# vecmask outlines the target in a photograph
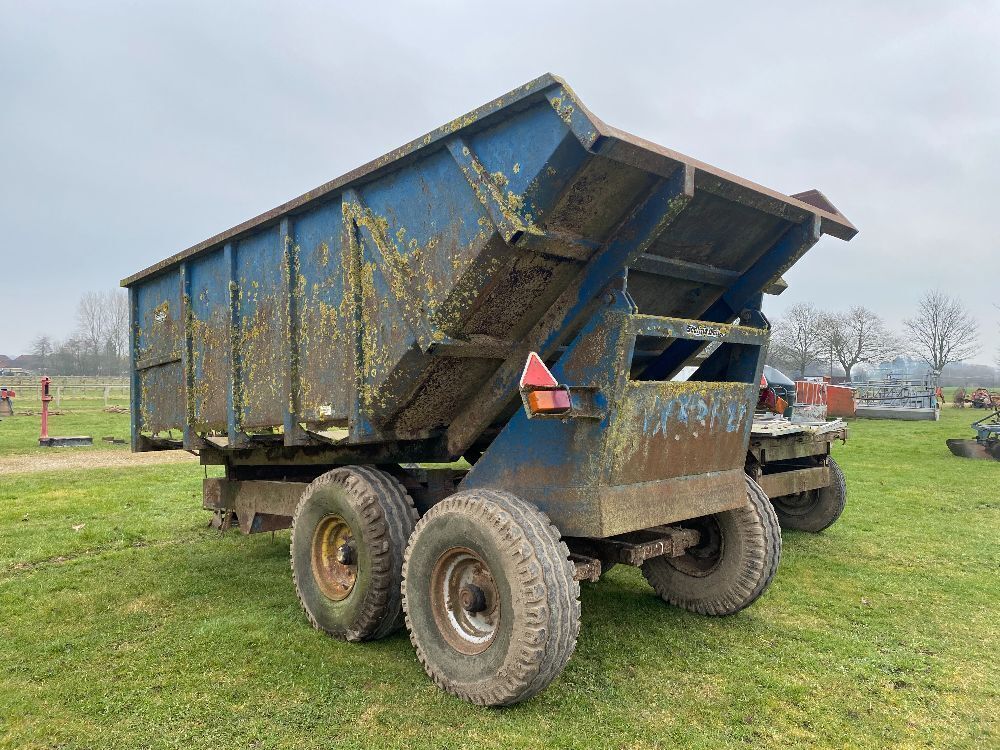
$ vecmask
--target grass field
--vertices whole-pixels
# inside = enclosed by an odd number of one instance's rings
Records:
[[[583,624],[577,651],[562,677],[536,699],[506,710],[475,709],[438,691],[425,676],[404,633],[366,646],[336,642],[311,629],[297,606],[289,574],[287,532],[250,538],[210,531],[200,504],[201,466],[185,465],[7,475],[0,482],[0,748],[457,748],[998,747],[1000,540],[1000,464],[951,457],[943,440],[966,436],[977,412],[948,409],[938,423],[854,421],[849,442],[834,449],[849,479],[849,506],[839,523],[821,535],[786,533],[783,563],[773,586],[754,607],[729,619],[708,619],[673,609],[656,599],[638,571],[619,567],[599,583],[583,585]],[[126,415],[104,415],[98,405],[65,430],[122,434]],[[12,450],[34,451],[30,429],[0,422],[0,460]]]
[[[128,445],[115,445],[102,442],[102,437],[109,436],[127,440],[129,436],[129,417],[127,413],[112,413],[105,410],[103,397],[92,393],[89,397],[64,396],[58,409],[50,401],[50,412],[49,423],[49,434],[53,436],[91,435],[95,445],[72,450],[115,449],[128,450]],[[0,416],[0,461],[4,456],[45,455],[54,449],[39,447],[41,402],[35,396],[17,396],[14,401],[15,417]],[[128,399],[115,397],[109,400],[108,406],[128,410]]]

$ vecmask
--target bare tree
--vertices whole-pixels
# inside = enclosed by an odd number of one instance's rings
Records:
[[[108,330],[108,318],[105,294],[98,292],[87,292],[79,301],[77,311],[77,326],[78,338],[82,340],[90,355],[97,356],[102,350],[107,340]]]
[[[124,360],[128,355],[129,329],[129,308],[127,292],[123,290],[114,290],[109,293],[108,342],[115,358],[120,361]]]
[[[903,322],[909,333],[914,350],[933,370],[940,372],[947,364],[964,360],[973,356],[979,351],[978,336],[978,323],[967,311],[961,301],[939,290],[930,290],[924,294],[919,303],[916,316]]]
[[[32,343],[32,348],[31,353],[36,356],[43,371],[47,371],[50,359],[55,347],[51,338],[46,335],[39,335]]]
[[[52,358],[53,364],[52,369],[60,374],[70,375],[93,374],[92,369],[88,366],[86,352],[86,344],[78,338],[71,337],[59,343],[56,347]]]
[[[104,292],[88,292],[80,300],[77,312],[77,334],[76,339],[83,343],[86,357],[91,360],[91,365],[94,369],[109,372],[120,370],[127,352],[128,338],[128,305],[126,292],[120,290],[112,290]]]
[[[824,315],[821,324],[821,335],[831,358],[836,360],[843,368],[847,379],[851,381],[853,368],[859,364],[875,364],[891,359],[901,353],[902,347],[894,335],[888,330],[880,316],[863,306],[854,306],[846,313]]]
[[[770,350],[773,357],[788,364],[797,376],[804,376],[808,366],[819,360],[825,349],[822,333],[823,313],[809,303],[800,303],[789,308],[786,312],[774,325],[772,330]]]

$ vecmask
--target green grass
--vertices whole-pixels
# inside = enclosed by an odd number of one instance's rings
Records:
[[[98,449],[105,450],[113,448],[128,450],[128,445],[115,445],[103,442],[102,437],[109,436],[127,440],[130,433],[129,413],[105,413],[103,398],[77,398],[63,397],[59,409],[50,401],[50,410],[62,413],[49,415],[49,436],[66,436],[89,435],[94,438],[94,445],[90,447],[73,448],[74,451]],[[0,416],[0,461],[3,456],[39,454],[63,449],[44,448],[39,446],[41,402],[37,399],[19,397],[14,400],[15,416]],[[119,398],[111,398],[109,405],[128,409],[128,400]]]
[[[974,412],[946,409],[940,423],[855,421],[848,444],[834,449],[848,476],[849,503],[842,520],[822,535],[786,533],[783,561],[774,585],[755,606],[729,619],[708,619],[672,609],[655,598],[637,570],[619,567],[597,585],[583,585],[583,624],[577,651],[561,678],[534,700],[506,710],[474,708],[436,690],[419,667],[405,634],[365,646],[338,642],[312,630],[299,610],[290,580],[287,533],[247,537],[210,531],[199,505],[201,469],[189,465],[95,470],[70,476],[40,474],[3,477],[0,504],[0,748],[86,748],[615,747],[996,747],[1000,741],[995,722],[1000,699],[997,604],[1000,463],[955,459],[944,446],[946,437],[967,437]]]

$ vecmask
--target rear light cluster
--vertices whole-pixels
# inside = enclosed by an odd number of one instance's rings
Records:
[[[558,390],[544,391],[541,390],[528,393],[528,400],[529,408],[532,413],[563,413],[569,411],[571,404],[569,393],[564,390]]]
[[[531,414],[561,414],[569,412],[571,408],[571,400],[569,390],[559,384],[537,353],[531,352],[528,357],[520,381],[520,390],[525,394],[527,406]]]

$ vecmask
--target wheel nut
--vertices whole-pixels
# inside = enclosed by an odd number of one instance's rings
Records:
[[[354,551],[352,547],[346,543],[339,546],[336,551],[336,561],[342,565],[350,565],[354,563]]]
[[[473,614],[485,610],[486,606],[485,594],[482,589],[472,583],[462,588],[459,595],[461,605],[465,611]]]

